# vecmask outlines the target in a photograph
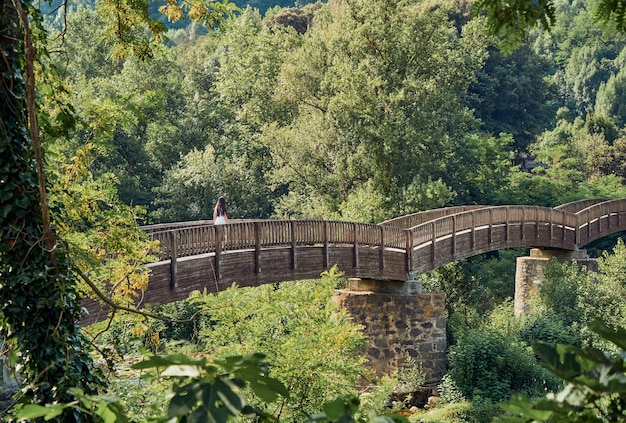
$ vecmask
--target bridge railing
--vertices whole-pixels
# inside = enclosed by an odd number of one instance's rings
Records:
[[[576,216],[566,212],[545,207],[531,206],[494,206],[492,207],[484,207],[445,216],[423,223],[411,228],[414,248],[426,243],[430,243],[434,240],[450,237],[466,232],[472,233],[477,230],[486,229],[490,232],[495,227],[504,227],[504,238],[519,239],[525,236],[524,227],[533,226],[548,226],[551,239],[560,237],[565,240],[565,231],[574,231],[577,223]],[[515,234],[510,233],[514,225],[519,231]],[[539,234],[538,228],[534,234]],[[469,248],[473,248],[472,241]]]
[[[414,227],[420,224],[434,220],[442,217],[467,211],[479,209],[492,206],[480,205],[465,205],[461,206],[455,206],[419,212],[399,217],[380,223],[383,226],[393,227],[406,229]]]
[[[576,214],[578,230],[577,233],[577,245],[581,246],[587,244],[608,234],[616,232],[625,229],[626,225],[625,219],[623,215],[626,211],[626,199],[610,200],[594,204],[577,212]]]
[[[611,201],[606,198],[596,198],[598,199],[593,199],[579,200],[564,204],[558,206],[553,209],[558,210],[566,211],[570,213],[576,213],[593,205],[607,201]]]
[[[182,225],[166,230],[160,230],[149,232],[150,239],[159,241],[162,249],[157,253],[161,261],[203,254],[239,250],[279,247],[298,247],[314,245],[352,245],[402,249],[406,249],[406,231],[402,229],[371,224],[348,222],[313,220],[257,220],[255,221],[243,221],[221,225],[206,224]]]
[[[188,222],[172,225],[154,225],[146,229],[151,238],[161,242],[161,250],[158,254],[161,260],[211,253],[220,254],[227,251],[264,249],[315,246],[368,246],[395,250],[407,253],[407,262],[411,262],[413,253],[418,249],[430,244],[431,258],[436,256],[435,249],[447,242],[443,255],[452,250],[452,256],[469,256],[480,251],[488,251],[492,240],[492,233],[499,244],[495,248],[506,248],[516,246],[549,246],[557,248],[571,249],[582,246],[609,233],[626,229],[626,200],[612,200],[606,201],[586,200],[555,209],[535,206],[459,206],[419,213],[377,225],[349,222],[313,220],[250,220],[232,221],[225,225],[214,226],[211,221]],[[474,236],[480,232],[484,237],[479,239]],[[421,221],[428,217],[433,218],[425,223]],[[403,229],[412,222],[421,222]],[[457,244],[463,238],[464,245]],[[575,214],[568,210],[578,210]]]

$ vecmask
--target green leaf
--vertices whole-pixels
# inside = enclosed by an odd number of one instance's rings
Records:
[[[186,386],[182,390],[173,397],[170,401],[167,414],[169,418],[175,417],[179,417],[184,416],[190,413],[193,408],[197,406],[198,402],[198,399],[196,395],[194,395],[194,391],[192,387]]]
[[[43,417],[46,420],[50,420],[57,417],[63,413],[64,409],[72,405],[76,404],[76,402],[68,404],[63,404],[42,406],[34,404],[30,404],[26,405],[16,413],[16,417],[20,420],[25,420]]]
[[[517,415],[521,415],[539,421],[544,421],[550,418],[553,414],[552,411],[536,409],[534,403],[527,398],[523,397],[522,395],[516,394],[507,403],[499,405],[505,410]]]
[[[273,402],[278,398],[278,394],[288,399],[289,396],[289,392],[285,386],[279,380],[268,377],[259,377],[254,380],[249,380],[250,387],[256,395],[266,402]]]
[[[359,404],[359,400],[355,396],[348,399],[338,398],[324,405],[324,411],[328,417],[332,420],[336,420],[345,415],[353,415],[358,408]]]
[[[222,378],[218,378],[213,385],[213,389],[215,390],[217,397],[230,412],[231,414],[236,415],[240,414],[245,402],[243,396],[233,391],[234,385],[228,379]]]
[[[576,355],[570,351],[574,347],[563,345],[557,345],[557,347],[541,341],[533,341],[532,344],[534,350],[543,360],[542,365],[558,376],[566,380],[570,380],[575,377],[581,374],[581,367],[575,356]]]
[[[181,354],[175,354],[163,357],[161,356],[152,356],[147,359],[134,364],[131,368],[139,370],[152,368],[173,366],[174,365],[179,365],[198,366],[203,367],[206,362],[206,358],[197,359]]]

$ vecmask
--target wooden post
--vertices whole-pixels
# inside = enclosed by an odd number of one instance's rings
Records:
[[[470,239],[470,250],[473,250],[475,243],[475,215],[473,211],[472,211],[470,215],[471,215],[471,220]]]
[[[435,249],[436,237],[436,233],[435,222],[431,222],[431,237],[432,241],[431,246],[431,262],[432,266],[431,269],[434,268],[435,264],[436,254]]]
[[[385,259],[384,255],[385,251],[385,235],[384,228],[383,226],[379,226],[380,236],[380,247],[379,266],[380,270],[384,270],[385,264]]]
[[[451,254],[453,259],[454,259],[456,251],[456,215],[452,215],[452,227],[451,248]]]
[[[178,271],[177,264],[178,246],[177,231],[171,231],[170,234],[170,253],[171,257],[170,264],[170,289],[174,289],[178,287],[177,279],[177,275]]]
[[[505,243],[508,243],[509,237],[509,207],[507,206],[505,206],[505,233],[504,235],[505,239]]]
[[[329,222],[325,221],[323,222],[324,236],[323,258],[324,263],[324,267],[325,269],[329,268],[329,230],[328,223]]]
[[[261,232],[260,228],[261,222],[256,221],[258,222],[254,222],[255,249],[255,273],[257,274],[261,272],[260,260],[261,258]]]
[[[579,213],[578,213],[574,216],[576,216],[575,238],[576,249],[580,246],[581,240],[581,232],[580,223],[581,219]]]
[[[539,223],[538,208],[539,207],[535,206],[535,239],[538,239],[539,237]]]
[[[406,250],[405,254],[406,260],[406,266],[407,274],[409,274],[412,270],[412,258],[413,244],[413,240],[412,231],[407,229],[406,231],[405,229],[406,246]]]
[[[554,239],[553,238],[553,215],[554,211],[550,209],[549,226],[550,240]]]
[[[565,243],[566,237],[566,223],[565,225],[566,219],[566,213],[563,209],[562,214],[562,242]]]
[[[222,229],[223,231],[222,225],[214,225],[215,233],[215,269],[216,285],[221,278],[221,268],[222,260],[221,262],[222,247],[222,243],[221,239],[223,235]]]
[[[492,236],[493,216],[493,209],[491,208],[488,209],[489,213],[489,217],[488,234],[488,244],[489,246],[492,242]]]
[[[296,259],[296,238],[295,223],[296,223],[293,219],[290,223],[291,235],[291,262],[292,270],[295,270],[297,266]]]
[[[598,236],[601,232],[601,218],[603,214],[603,206],[600,206],[600,210],[598,214]]]
[[[524,224],[525,222],[525,206],[522,206],[521,210],[520,229],[520,239],[523,241],[525,238]]]
[[[358,245],[358,237],[359,233],[358,229],[358,225],[355,221],[353,224],[354,239],[353,256],[354,261],[353,264],[354,268],[356,268],[359,266]]]

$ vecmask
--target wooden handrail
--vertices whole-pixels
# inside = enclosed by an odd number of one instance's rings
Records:
[[[324,246],[325,267],[328,263],[329,249],[338,246],[353,246],[355,268],[359,265],[359,249],[365,247],[380,248],[380,267],[385,267],[383,250],[392,249],[420,257],[412,252],[429,244],[430,260],[434,263],[442,253],[438,249],[438,245],[448,238],[447,253],[442,256],[467,257],[489,249],[493,242],[495,248],[510,248],[516,246],[546,246],[565,249],[576,249],[610,233],[626,229],[621,227],[626,221],[621,215],[626,212],[626,200],[609,200],[598,199],[578,201],[555,208],[510,205],[500,206],[458,206],[418,213],[387,221],[379,225],[339,221],[305,220],[236,220],[220,227],[222,241],[218,240],[218,233],[211,221],[184,222],[144,227],[152,239],[161,241],[160,260],[173,260],[173,267],[179,258],[205,254],[221,255],[227,252],[249,250],[255,252],[258,272],[262,268],[258,263],[262,250],[276,248],[290,248],[292,267],[297,268],[296,256],[299,248],[318,245]],[[462,244],[461,240],[463,233],[469,234],[467,243]],[[477,239],[483,230],[486,235],[485,241]],[[428,217],[432,219],[416,225],[412,224]]]

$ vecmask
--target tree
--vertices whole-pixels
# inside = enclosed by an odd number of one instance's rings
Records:
[[[514,137],[514,149],[524,153],[537,134],[548,126],[554,117],[550,105],[556,95],[554,88],[546,81],[550,70],[548,61],[534,52],[528,45],[523,45],[507,56],[502,55],[496,48],[489,48],[489,57],[478,74],[477,79],[470,87],[470,106],[481,121],[485,130],[493,134],[508,133]]]
[[[503,51],[509,53],[524,42],[527,29],[539,26],[548,31],[555,25],[557,16],[557,2],[553,0],[540,0],[536,1],[518,0],[480,0],[475,3],[475,12],[485,12],[487,19],[487,28],[491,34],[500,37]],[[622,0],[599,0],[594,6],[592,16],[597,24],[614,30],[619,34],[626,34],[626,3]]]
[[[381,1],[375,5],[358,2],[325,5],[316,13],[313,26],[307,32],[300,47],[290,50],[278,77],[280,82],[274,95],[274,101],[290,106],[289,121],[266,124],[261,140],[268,146],[277,166],[271,178],[290,193],[282,197],[276,206],[279,215],[338,216],[342,211],[367,210],[358,220],[373,219],[373,210],[384,210],[388,217],[410,210],[440,206],[454,199],[455,192],[451,190],[450,169],[458,151],[465,143],[464,135],[475,128],[475,121],[461,100],[484,57],[485,40],[472,24],[466,25],[462,38],[448,17],[449,10],[441,5],[433,6],[400,1]]]
[[[34,64],[36,57],[32,28],[36,28],[40,21],[28,22],[33,10],[29,2],[13,1],[0,4],[1,33],[0,38],[3,53],[2,82],[0,86],[1,113],[0,140],[3,160],[0,168],[1,196],[0,272],[3,276],[0,291],[3,333],[16,350],[19,361],[25,368],[21,375],[26,388],[20,398],[21,402],[49,403],[72,401],[70,388],[78,387],[89,393],[95,393],[105,384],[98,376],[91,373],[88,341],[80,331],[77,321],[81,318],[80,297],[76,288],[76,280],[68,261],[66,245],[56,237],[51,226],[46,193],[47,184],[43,172],[43,161],[35,107]],[[70,410],[63,415],[63,421],[83,421],[84,415],[80,410]]]
[[[0,144],[2,155],[0,199],[0,255],[2,331],[15,350],[22,369],[24,387],[19,398],[22,403],[67,403],[73,400],[73,387],[89,395],[97,392],[105,383],[92,371],[89,345],[78,325],[82,312],[79,304],[81,296],[76,287],[77,272],[69,260],[66,242],[57,237],[53,229],[47,196],[48,183],[44,174],[44,159],[40,135],[36,100],[35,61],[45,70],[49,69],[46,62],[40,59],[46,55],[46,31],[41,25],[41,15],[30,1],[13,0],[0,3],[0,41],[2,56],[0,94],[1,107]],[[122,2],[104,3],[114,22],[110,27],[122,47],[116,53],[133,52],[146,56],[151,52],[150,42],[157,41],[160,28],[147,14],[146,2]],[[66,408],[54,416],[59,422],[90,421],[92,417],[79,408]],[[71,115],[65,111],[55,116],[47,115],[41,122],[45,129],[53,119],[58,119],[61,127],[72,123]],[[197,11],[198,17],[206,19],[220,15],[203,4],[205,9]],[[156,37],[152,39],[135,26],[147,25]],[[224,12],[227,3],[217,7]],[[51,90],[49,85],[41,91]]]

